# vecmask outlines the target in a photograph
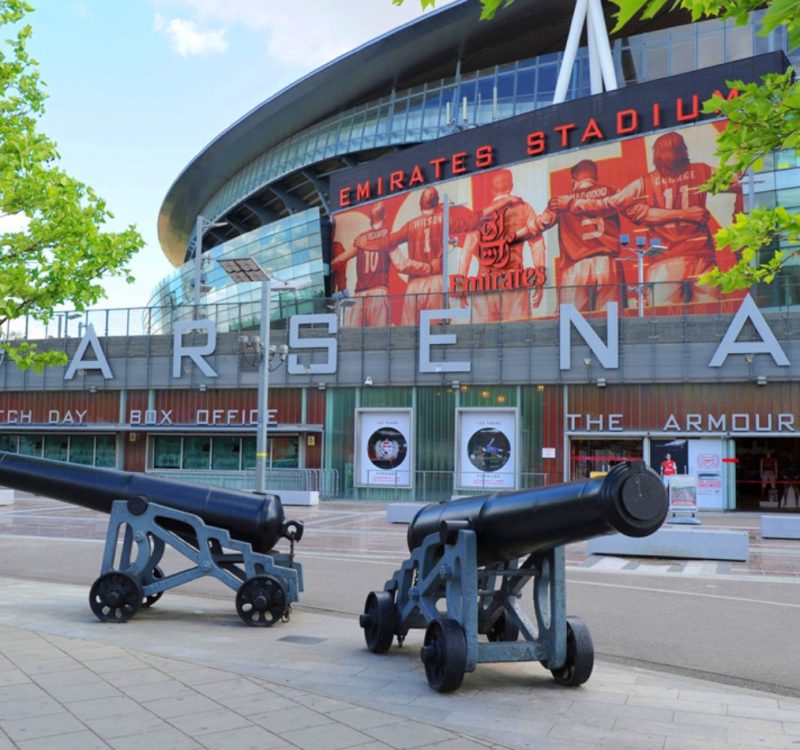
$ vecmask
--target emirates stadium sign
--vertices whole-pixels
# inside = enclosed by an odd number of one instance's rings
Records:
[[[442,307],[444,293],[472,308],[472,322],[483,323],[553,317],[560,303],[572,304],[582,313],[603,313],[610,302],[627,308],[629,291],[644,282],[656,284],[651,307],[707,302],[711,294],[692,283],[688,300],[681,285],[718,265],[724,270],[735,263],[733,255],[715,246],[714,235],[743,210],[742,189],[735,184],[727,195],[708,196],[703,187],[719,165],[715,140],[726,125],[715,112],[703,113],[702,102],[716,92],[726,99],[738,95],[731,81],[751,81],[786,66],[782,53],[775,53],[557,105],[418,145],[331,176],[334,230],[330,264],[334,291],[354,298],[344,321],[349,326],[419,325],[421,312]],[[623,237],[633,237],[632,246],[652,250],[642,280]],[[546,286],[561,289],[558,301],[550,300],[541,291]]]

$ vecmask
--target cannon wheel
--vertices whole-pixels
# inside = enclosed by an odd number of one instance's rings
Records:
[[[553,677],[559,684],[567,686],[579,686],[586,682],[592,673],[594,660],[594,652],[592,640],[587,626],[578,618],[567,618],[567,658],[563,667],[551,670]]]
[[[393,597],[390,593],[384,591],[380,592],[373,591],[368,594],[365,604],[364,612],[359,619],[359,623],[364,630],[364,634],[367,647],[372,653],[385,653],[391,646],[394,639],[397,622],[397,613]]]
[[[90,606],[93,612],[100,621],[121,623],[127,621],[136,614],[142,605],[143,599],[143,591],[139,580],[133,576],[122,572],[110,572],[100,576],[91,587],[89,596]]]
[[[466,638],[463,628],[456,620],[441,618],[430,622],[425,632],[424,645],[421,651],[421,658],[424,664],[426,676],[430,687],[439,692],[445,693],[454,691],[461,685],[466,669],[467,653]]]
[[[284,617],[288,609],[287,597],[284,587],[278,578],[268,575],[258,575],[244,581],[236,594],[236,608],[241,619],[250,626],[269,627]]]
[[[161,591],[155,594],[145,596],[141,605],[146,608],[150,607],[158,601],[162,596],[164,592]],[[157,566],[152,570],[152,579],[163,579],[164,575],[163,570]]]
[[[487,637],[490,642],[509,642],[518,640],[519,634],[519,629],[515,623],[503,612],[496,620],[487,632]]]

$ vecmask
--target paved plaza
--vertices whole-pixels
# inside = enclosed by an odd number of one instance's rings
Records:
[[[271,628],[248,628],[238,619],[230,596],[167,592],[161,602],[122,625],[100,624],[89,611],[86,585],[10,576],[0,570],[0,748],[68,748],[302,748],[328,750],[343,748],[469,748],[494,747],[561,749],[628,748],[660,750],[790,748],[800,745],[800,699],[597,659],[591,679],[580,688],[561,688],[539,664],[481,664],[454,694],[441,695],[429,689],[419,657],[422,633],[413,630],[404,646],[379,657],[367,651],[354,614],[297,604],[290,621]],[[0,546],[27,537],[35,547],[44,534],[58,534],[62,544],[78,544],[77,519],[82,519],[84,536],[103,536],[104,519],[65,505],[63,514],[47,499],[26,499],[0,513]],[[375,531],[365,543],[385,546],[371,555],[398,556],[392,549],[403,530],[389,528],[374,505],[341,504],[328,525],[322,522],[331,507],[290,514],[304,516],[309,525],[308,556],[328,556],[335,567],[333,539],[360,515]],[[629,575],[794,576],[792,546],[782,543],[756,553],[750,568],[733,571],[729,565],[709,562],[661,564],[627,560]],[[619,559],[587,557],[579,544],[568,548],[569,567],[589,570],[620,565]],[[99,566],[100,539],[83,541]],[[723,522],[743,526],[754,523],[743,516],[729,516]],[[762,570],[769,560],[786,570]]]

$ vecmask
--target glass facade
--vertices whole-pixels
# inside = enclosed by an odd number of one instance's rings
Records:
[[[551,105],[563,53],[556,52],[433,81],[404,90],[394,90],[385,96],[344,111],[296,134],[268,151],[239,172],[203,207],[202,214],[208,217],[219,217],[264,186],[301,168],[336,156],[392,145],[412,144],[441,137],[457,129],[486,124]],[[612,52],[618,80],[630,84],[652,80],[749,57],[753,55],[786,48],[785,30],[781,28],[765,36],[758,35],[759,21],[764,11],[757,11],[747,26],[736,26],[733,21],[712,20],[614,40]],[[581,48],[578,53],[567,95],[571,99],[589,95],[590,90],[587,49]],[[795,66],[800,60],[800,50],[788,54]],[[458,61],[453,59],[454,72]]]
[[[241,471],[254,469],[256,465],[256,438],[247,436],[193,435],[156,435],[152,440],[149,468],[160,470],[227,471]],[[299,468],[299,435],[271,435],[268,440],[268,453],[267,464],[268,468]]]
[[[214,318],[221,332],[258,327],[261,299],[261,282],[235,284],[217,261],[227,258],[252,258],[282,281],[289,282],[297,281],[308,282],[302,289],[288,293],[272,293],[272,317],[279,320],[295,314],[313,311],[313,300],[324,295],[325,268],[323,263],[322,242],[319,210],[315,208],[290,216],[237,237],[206,252],[202,259],[201,288],[202,315],[197,316],[193,304],[196,267],[194,262],[186,263],[162,281],[151,300],[153,333],[170,333],[175,322],[200,317]]]
[[[378,98],[338,113],[300,132],[273,147],[238,172],[203,206],[202,215],[216,220],[267,185],[307,167],[338,156],[432,140],[464,128],[486,124],[551,105],[563,53],[555,52],[487,68],[462,72],[463,61],[453,59],[454,75],[400,90],[394,89]],[[218,321],[228,318],[227,330],[257,326],[259,289],[257,284],[235,287],[215,261],[219,258],[250,255],[284,280],[310,278],[311,286],[289,299],[289,295],[274,296],[273,318],[279,319],[293,312],[311,312],[303,303],[323,294],[325,272],[318,209],[310,209],[249,232],[206,253],[202,277],[204,307],[219,306],[212,316]],[[713,20],[615,39],[612,54],[619,82],[634,84],[708,67],[788,47],[784,28],[780,28],[763,37],[758,32],[763,11],[757,11],[748,25],[738,26],[732,21]],[[153,332],[167,332],[180,315],[176,308],[193,303],[195,264],[187,263],[160,284],[152,298]],[[567,94],[569,100],[590,94],[588,51],[583,47],[578,52]],[[753,204],[763,205],[770,200],[796,202],[796,194],[778,197],[764,185]],[[800,184],[800,176],[784,173],[782,182],[793,189]],[[788,52],[792,63],[800,62],[798,50]],[[788,169],[782,160],[775,160],[774,168]],[[785,272],[794,279],[794,267]],[[283,304],[293,306],[291,310],[280,309]],[[245,310],[236,306],[252,302]],[[228,303],[231,312],[220,311]],[[786,299],[780,294],[776,305]]]
[[[116,468],[117,462],[116,435],[72,435],[59,433],[46,435],[29,433],[19,434],[0,434],[0,451],[11,452],[34,457],[65,461],[72,463],[108,468]]]

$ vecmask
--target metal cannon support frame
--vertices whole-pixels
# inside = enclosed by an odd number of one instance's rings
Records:
[[[126,622],[143,606],[150,607],[168,590],[205,576],[213,576],[235,591],[237,612],[246,625],[269,626],[280,620],[288,620],[292,603],[297,601],[303,588],[302,566],[294,560],[294,543],[302,536],[302,526],[289,521],[285,534],[292,545],[288,554],[254,552],[251,543],[233,539],[227,530],[209,525],[196,515],[141,498],[117,500],[112,503],[100,576],[90,589],[90,605],[95,615],[103,622]],[[168,545],[195,564],[191,567],[165,576],[159,566]]]
[[[566,616],[564,548],[559,546],[537,551],[524,558],[478,566],[476,533],[457,522],[445,522],[440,533],[429,534],[385,585],[383,592],[371,592],[367,597],[364,614],[360,618],[368,648],[375,653],[387,652],[396,636],[400,646],[411,628],[426,628],[421,655],[429,685],[438,692],[449,692],[459,687],[466,672],[473,672],[479,663],[498,662],[540,661],[560,684],[571,686],[583,684],[593,671],[594,653],[589,631],[580,620]],[[535,625],[519,603],[523,589],[532,579]],[[444,598],[447,612],[443,615],[437,605]]]

